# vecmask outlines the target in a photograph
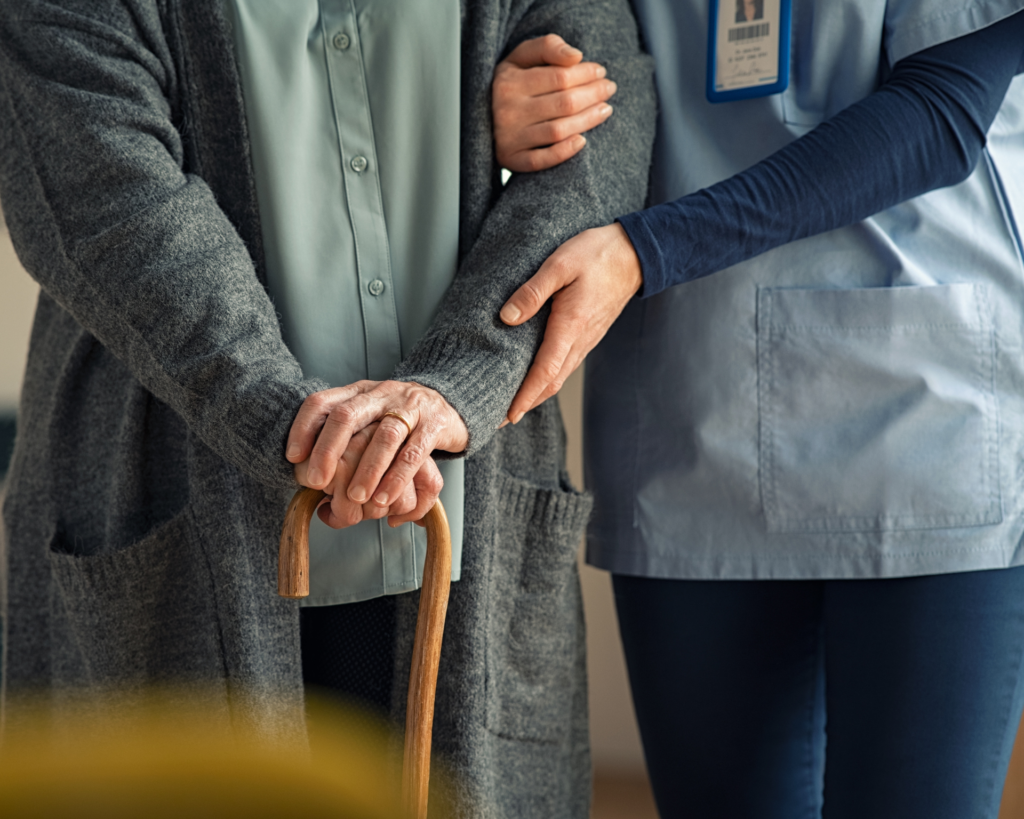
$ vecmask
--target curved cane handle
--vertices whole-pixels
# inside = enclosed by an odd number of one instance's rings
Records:
[[[451,576],[451,542],[448,521],[442,504],[439,500],[424,518],[427,530],[427,547],[408,689],[403,767],[403,802],[408,819],[427,819],[430,755],[436,685]],[[325,492],[304,487],[296,493],[288,507],[280,539],[278,592],[282,597],[299,598],[309,595],[309,555],[308,536],[311,519]]]
[[[311,518],[320,502],[327,495],[321,490],[302,488],[295,493],[289,505],[282,529],[279,547],[278,594],[283,597],[295,599],[307,597],[309,593],[309,549],[308,540]]]

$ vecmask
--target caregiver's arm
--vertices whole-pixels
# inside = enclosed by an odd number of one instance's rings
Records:
[[[677,200],[619,218],[619,224],[585,232],[559,248],[535,276],[510,299],[500,315],[511,326],[528,319],[554,294],[545,340],[508,414],[511,421],[552,395],[602,337],[634,292],[646,297],[677,284],[705,276],[788,242],[845,226],[925,192],[961,182],[974,170],[990,127],[1024,53],[1024,11],[994,25],[905,58],[895,65],[890,78],[876,91],[756,165],[720,183]]]

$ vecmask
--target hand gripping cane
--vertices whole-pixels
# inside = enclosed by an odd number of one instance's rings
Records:
[[[451,576],[451,544],[448,522],[442,505],[439,500],[424,518],[427,530],[427,548],[413,651],[407,702],[403,770],[403,804],[408,819],[426,819],[427,815],[431,738],[437,675]],[[304,487],[295,494],[287,511],[280,539],[278,593],[286,598],[301,598],[309,595],[309,558],[308,535],[311,518],[326,493]]]

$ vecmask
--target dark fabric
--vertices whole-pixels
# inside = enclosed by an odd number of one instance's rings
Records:
[[[300,608],[300,627],[303,680],[308,693],[339,700],[343,704],[386,717],[390,714],[393,675],[395,632],[395,596],[386,596],[370,600],[342,605],[309,607]]]
[[[1010,569],[897,579],[837,581],[685,581],[613,576],[615,599],[634,701],[661,818],[720,819],[866,819],[995,819],[1024,699],[1024,567]]]
[[[0,481],[1,483],[6,473],[13,448],[16,431],[16,422],[14,414],[6,415],[0,414]]]
[[[902,59],[877,91],[745,171],[699,192],[619,218],[641,260],[644,282],[641,296],[649,297],[669,287],[713,273],[787,243],[853,223],[920,194],[963,181],[976,167],[989,129],[1013,77],[1024,62],[1024,11],[988,27]]]

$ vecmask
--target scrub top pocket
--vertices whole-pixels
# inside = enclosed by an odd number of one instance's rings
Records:
[[[762,501],[768,532],[854,532],[977,526],[1001,523],[997,410],[993,384],[995,330],[983,285],[957,284],[937,286],[841,290],[761,289],[757,295],[759,462]]]

